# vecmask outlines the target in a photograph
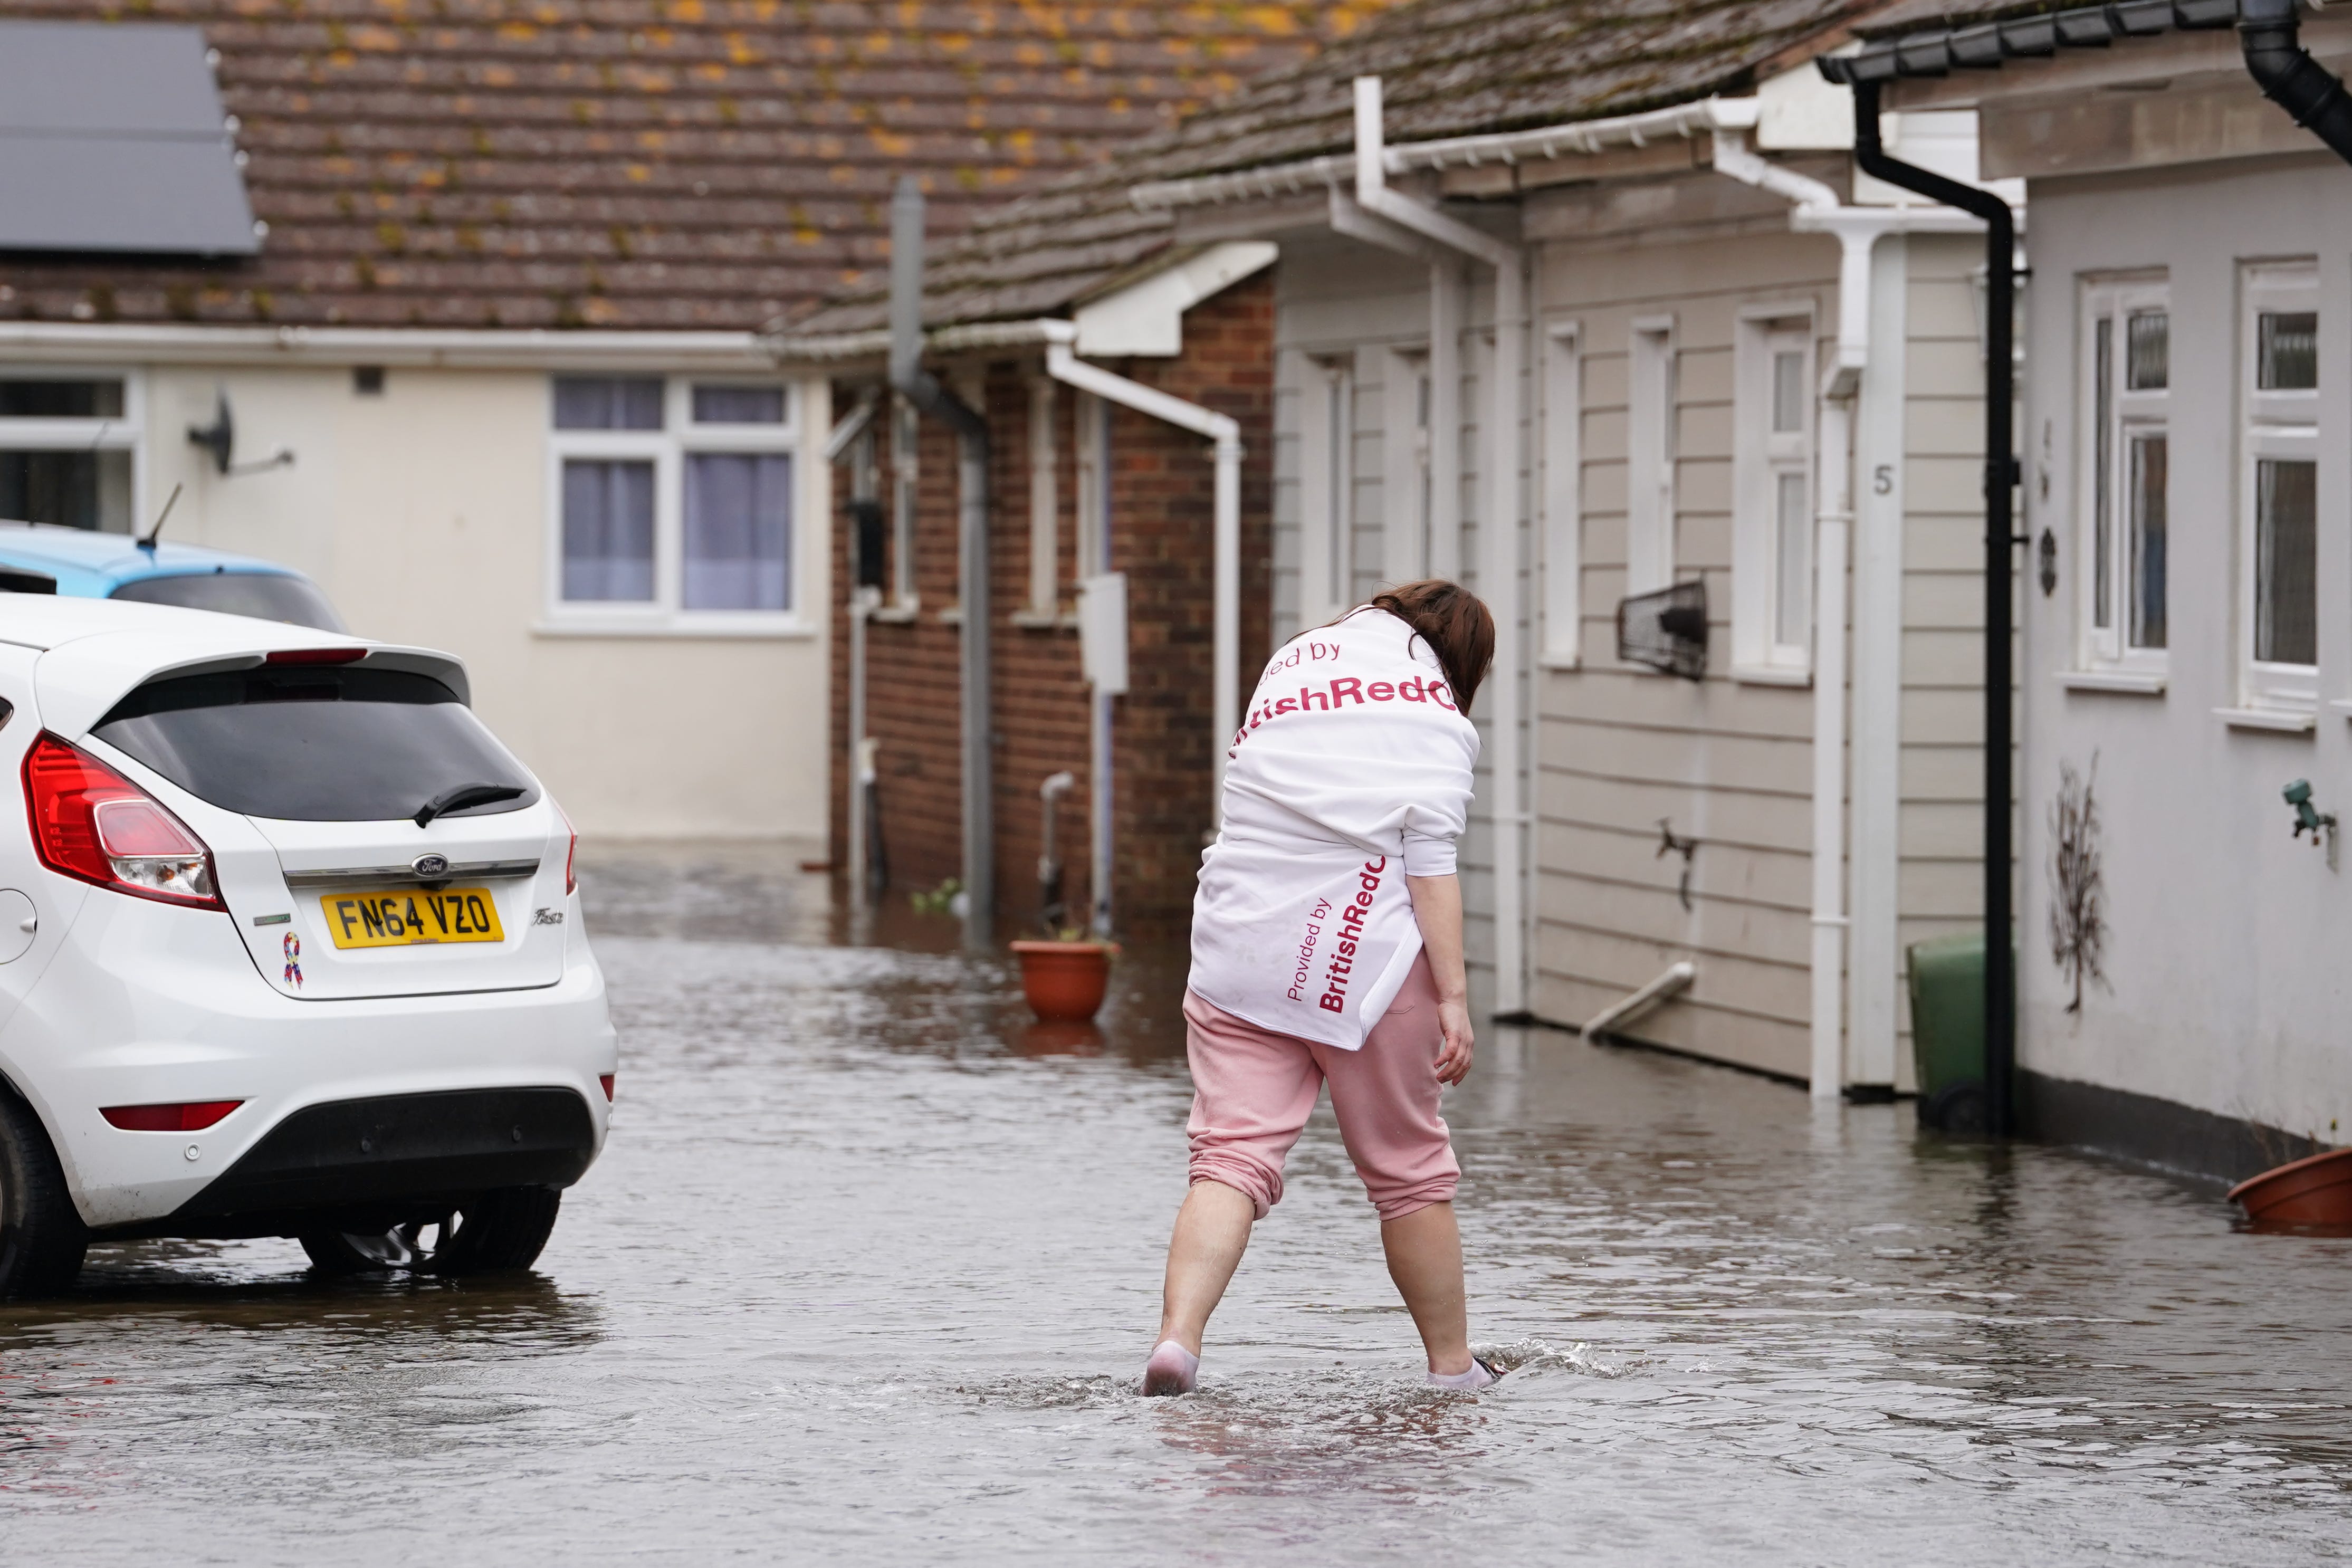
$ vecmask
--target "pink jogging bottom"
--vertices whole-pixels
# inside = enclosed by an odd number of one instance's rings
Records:
[[[1397,1219],[1454,1196],[1460,1173],[1440,1110],[1441,1088],[1433,1066],[1442,1046],[1433,983],[1425,955],[1417,960],[1395,999],[1357,1052],[1263,1028],[1223,1011],[1188,992],[1184,1005],[1195,1098],[1188,1124],[1191,1182],[1213,1180],[1250,1196],[1261,1220],[1282,1197],[1284,1163],[1328,1081],[1343,1142],[1382,1221]]]

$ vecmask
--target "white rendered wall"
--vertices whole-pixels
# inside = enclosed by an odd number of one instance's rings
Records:
[[[2308,777],[2321,808],[2352,814],[2352,716],[2328,703],[2352,698],[2352,169],[2319,153],[2156,173],[2034,182],[2025,452],[2028,527],[2050,527],[2060,543],[2058,592],[2025,591],[2020,921],[2021,1065],[2038,1073],[2127,1090],[2341,1142],[2352,1122],[2352,1057],[2343,1039],[2352,987],[2343,952],[2352,921],[2352,869],[2331,873],[2320,853],[2291,839],[2282,785]],[[2068,690],[2057,678],[2075,663],[2077,463],[2077,285],[2084,274],[2151,268],[2168,270],[2170,326],[2169,640],[2166,689],[2156,695]],[[2320,702],[2312,731],[2289,734],[2233,727],[2215,712],[2236,703],[2238,292],[2242,262],[2316,256],[2320,279],[2317,602]],[[2051,956],[2048,814],[2063,761],[2085,770],[2095,754],[2103,832],[2108,985],[2087,987],[2080,1014],[2066,1011],[2072,990]]]
[[[613,837],[819,837],[825,829],[827,539],[824,464],[799,463],[794,583],[810,626],[803,635],[717,638],[543,636],[549,533],[549,376],[531,372],[388,369],[381,395],[356,394],[349,368],[191,367],[149,369],[142,504],[149,514],[184,483],[165,537],[267,556],[313,574],[360,634],[444,648],[466,658],[481,717],[545,780],[583,833]],[[221,478],[183,433],[210,419],[218,389],[233,403],[240,462],[288,447],[298,455],[293,467]],[[804,428],[823,429],[824,384],[796,384]]]

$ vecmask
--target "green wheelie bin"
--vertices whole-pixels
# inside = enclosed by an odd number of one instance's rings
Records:
[[[1923,941],[1907,949],[1908,984],[1919,1123],[1935,1130],[1965,1135],[1985,1131],[1987,1108],[1985,1054],[1985,944],[1981,930]]]

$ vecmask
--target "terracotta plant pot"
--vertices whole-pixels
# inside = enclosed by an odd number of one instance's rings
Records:
[[[2278,1167],[2237,1184],[2227,1196],[2242,1205],[2256,1227],[2324,1231],[2336,1234],[2352,1234],[2352,1147],[2316,1154]]]
[[[1111,949],[1105,942],[1014,941],[1010,946],[1021,962],[1024,995],[1040,1020],[1081,1022],[1094,1018],[1105,997]]]

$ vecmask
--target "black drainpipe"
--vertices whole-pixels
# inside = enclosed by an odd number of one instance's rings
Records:
[[[1985,551],[1984,879],[1986,1066],[1989,1133],[2003,1139],[2012,1132],[2015,1036],[2012,893],[2012,551],[2023,540],[2013,533],[2013,489],[2018,481],[2013,430],[2014,221],[2010,207],[1999,195],[1892,158],[1881,145],[1878,83],[1853,81],[1856,161],[1863,171],[1882,181],[1981,217],[1987,225],[1987,286],[1984,499],[1986,512]]]
[[[2241,0],[2238,23],[2243,56],[2249,73],[2265,95],[2288,111],[2297,123],[2314,132],[2344,160],[2352,163],[2352,99],[2343,81],[2316,63],[2299,45],[2298,0]]]

